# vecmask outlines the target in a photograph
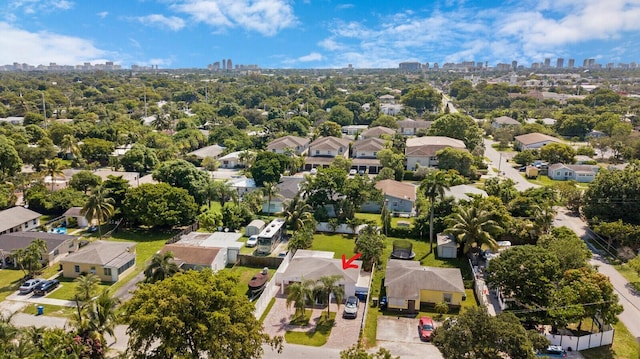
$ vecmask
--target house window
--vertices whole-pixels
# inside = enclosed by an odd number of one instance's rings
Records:
[[[452,294],[448,293],[444,293],[443,295],[443,299],[445,303],[451,304],[452,300]]]
[[[556,173],[557,176],[560,176],[561,174],[560,170],[559,172],[558,170]]]
[[[34,219],[33,221],[33,225],[36,225],[37,222],[36,221],[38,220]]]
[[[80,273],[80,266],[78,265],[74,265],[74,272],[76,273]]]
[[[320,150],[316,150],[316,155],[320,155]]]
[[[93,265],[90,269],[90,273],[93,274],[97,273],[96,272],[96,270],[94,266]]]
[[[373,156],[377,156],[377,151],[374,151],[373,154]]]
[[[104,275],[107,276],[111,276],[112,272],[111,274],[111,268],[104,268]]]
[[[29,223],[27,222],[25,222],[24,226],[25,224],[25,228],[28,228],[29,227]]]
[[[565,172],[565,176],[570,176],[570,173],[569,172]]]

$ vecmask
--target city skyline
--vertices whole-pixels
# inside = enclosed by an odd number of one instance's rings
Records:
[[[135,65],[141,68],[205,68],[224,59],[233,59],[233,66],[241,64],[263,68],[343,68],[351,65],[355,68],[397,68],[400,62],[440,63],[482,62],[491,65],[516,63],[529,67],[534,63],[541,63],[546,68],[553,68],[559,64],[556,59],[563,59],[563,68],[567,68],[569,59],[575,59],[575,67],[582,67],[583,59],[592,59],[601,65],[640,62],[640,3],[633,0],[615,0],[607,2],[592,0],[522,1],[515,3],[510,0],[469,2],[460,0],[385,2],[310,0],[295,3],[287,0],[163,0],[92,2],[64,0],[10,0],[0,7],[0,46],[4,49],[0,56],[0,66],[16,63],[34,65],[71,65],[112,63],[126,69]]]

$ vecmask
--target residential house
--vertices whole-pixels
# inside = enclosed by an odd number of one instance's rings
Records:
[[[406,168],[409,170],[415,170],[418,166],[425,167],[433,167],[437,166],[437,160],[436,153],[442,149],[450,147],[465,150],[466,148],[464,142],[460,140],[442,136],[425,136],[421,137],[411,138],[407,139],[405,150],[406,162]]]
[[[243,161],[247,159],[242,157],[246,155],[241,154],[247,151],[235,151],[218,158],[218,160],[220,163],[220,168],[224,168],[231,169],[244,165]]]
[[[186,155],[193,156],[199,159],[203,159],[207,157],[216,158],[217,158],[224,152],[225,148],[225,147],[214,144],[216,145],[207,146],[191,152]]]
[[[245,194],[257,190],[258,188],[253,178],[249,178],[242,176],[238,177],[233,177],[230,179],[228,181],[233,189],[236,190],[238,197],[241,198]]]
[[[23,123],[24,117],[15,117],[11,116],[13,117],[0,118],[0,123],[8,123],[14,125],[22,125]]]
[[[392,116],[396,116],[401,112],[403,108],[403,104],[382,104],[380,107],[380,112],[383,114]]]
[[[328,167],[336,156],[348,157],[350,140],[348,139],[330,136],[328,137],[321,137],[312,142],[309,146],[309,151],[308,155],[305,159],[305,170],[310,170],[317,167]]]
[[[458,201],[463,200],[467,201],[471,199],[470,194],[474,195],[478,195],[482,197],[486,197],[488,196],[485,191],[474,186],[464,184],[462,185],[452,186],[445,190],[445,197],[454,197]]]
[[[300,183],[304,181],[304,178],[291,176],[283,176],[277,185],[278,189],[278,195],[271,198],[271,203],[269,204],[266,198],[264,203],[262,212],[267,213],[278,213],[285,210],[285,203],[295,197],[299,193]]]
[[[366,130],[369,127],[366,125],[349,125],[345,126],[342,126],[342,133],[349,136],[353,136]]]
[[[382,126],[375,126],[377,127],[373,127],[366,130],[361,133],[359,139],[378,138],[382,138],[383,136],[387,136],[391,137],[397,132],[393,129]]]
[[[89,223],[88,222],[87,218],[81,213],[82,211],[82,207],[73,207],[69,209],[62,215],[65,217],[65,223],[66,227],[69,227],[71,223],[70,224],[70,219],[73,218],[76,220],[77,224],[78,227],[83,228],[87,227]]]
[[[517,127],[521,126],[520,122],[510,117],[506,116],[501,116],[496,118],[491,121],[491,125],[494,129],[510,127],[510,126]]]
[[[585,135],[585,139],[597,139],[605,137],[607,137],[607,134],[604,132],[596,130],[591,130],[590,132]]]
[[[226,232],[221,231],[210,233],[202,232],[194,232],[181,236],[179,240],[176,244],[201,248],[214,248],[219,250],[226,264],[235,264],[237,261],[242,247],[244,247],[244,242],[240,241],[242,234],[234,232]],[[222,267],[218,266],[219,270]],[[215,262],[219,264],[220,262]]]
[[[520,150],[533,149],[538,149],[550,143],[561,143],[561,140],[555,137],[540,133],[535,132],[521,135],[515,137],[515,147]]]
[[[344,297],[353,296],[358,292],[368,292],[370,277],[370,273],[362,271],[362,262],[358,260],[351,262],[357,265],[357,268],[353,268],[343,269],[341,259],[334,259],[334,252],[307,250],[297,250],[284,271],[276,273],[275,281],[280,284],[281,291],[284,293],[286,286],[292,283],[299,282],[306,280],[312,280],[316,281],[325,276],[337,275],[343,277],[337,283],[344,287]]]
[[[120,279],[133,271],[136,263],[135,243],[125,242],[105,241],[99,240],[91,243],[86,246],[62,259],[60,262],[62,266],[63,276],[69,278],[75,278],[83,274],[90,273],[96,274],[102,281],[109,282],[116,282]]]
[[[393,213],[398,213],[415,214],[416,194],[416,185],[410,183],[397,181],[389,179],[378,181],[374,187],[382,192],[384,199],[384,205]],[[361,210],[368,212],[377,212],[381,209],[380,204],[371,202],[363,205]]]
[[[266,150],[272,152],[280,154],[294,153],[297,155],[302,155],[306,153],[308,149],[310,140],[306,138],[299,137],[297,136],[288,135],[275,139],[268,143]]]
[[[553,126],[556,124],[556,120],[551,118],[536,119],[534,118],[527,118],[526,120],[525,118],[525,123],[529,124],[540,123],[547,126]]]
[[[428,129],[431,125],[432,121],[419,120],[409,119],[404,119],[406,120],[396,121],[399,127],[397,132],[405,136],[413,136],[417,135],[420,130],[424,130]]]
[[[464,285],[460,268],[422,267],[418,261],[389,259],[386,270],[384,282],[388,303],[388,308],[413,313],[420,311],[420,305],[433,305],[444,301],[451,306],[459,307],[466,298]]]
[[[40,225],[39,219],[42,215],[25,207],[17,206],[0,211],[0,234],[10,233],[30,230],[34,229]]]
[[[575,164],[579,164],[577,165],[584,164],[593,164],[597,163],[597,160],[591,157],[584,155],[577,155],[573,158],[575,159]]]
[[[377,174],[382,167],[377,157],[377,153],[384,148],[386,141],[379,138],[375,137],[356,141],[352,147],[352,168],[357,170],[366,172],[370,174]]]
[[[7,264],[9,258],[16,250],[25,248],[38,238],[46,242],[47,248],[47,254],[42,256],[42,264],[47,265],[54,264],[69,253],[74,252],[78,250],[78,237],[70,235],[31,231],[25,232],[19,232],[7,233],[0,235],[0,268]]]
[[[577,182],[586,183],[592,182],[595,178],[600,168],[598,165],[573,165],[558,163],[555,164],[550,165],[548,169],[548,177],[554,180],[573,180]]]
[[[385,103],[390,104],[395,102],[395,97],[394,95],[386,94],[378,97],[379,101],[384,104]]]
[[[181,244],[179,243],[167,244],[158,252],[162,255],[168,252],[172,253],[174,257],[174,260],[179,267],[184,270],[202,270],[208,268],[212,269],[214,272],[226,267],[227,259],[224,251],[219,248],[197,246]]]

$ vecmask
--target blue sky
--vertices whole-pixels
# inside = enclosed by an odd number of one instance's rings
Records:
[[[581,65],[584,58],[596,58],[597,63],[640,61],[640,0],[498,0],[490,1],[450,0],[432,1],[408,0],[382,1],[288,0],[1,0],[0,9],[0,65],[16,62],[37,65],[52,62],[69,65],[113,61],[127,68],[131,65],[157,65],[161,68],[204,68],[207,64],[231,58],[234,64],[256,64],[263,68],[341,68],[351,64],[357,68],[396,68],[401,61],[435,62],[488,61],[490,65],[515,60],[525,65],[559,57],[576,59],[576,65]]]

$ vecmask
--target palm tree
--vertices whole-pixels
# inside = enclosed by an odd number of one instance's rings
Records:
[[[103,339],[104,334],[108,334],[115,339],[114,330],[117,321],[116,314],[116,307],[120,302],[118,298],[112,297],[106,288],[95,300],[88,309],[86,314],[89,320],[89,330],[100,335]]]
[[[285,213],[285,220],[288,224],[290,229],[295,231],[303,227],[306,219],[311,216],[312,207],[303,200],[297,195],[295,197],[287,202]]]
[[[77,158],[80,154],[79,146],[78,145],[78,141],[74,136],[70,134],[67,134],[62,137],[60,144],[60,148],[64,151],[65,154],[70,154]]]
[[[86,203],[81,210],[81,214],[86,217],[87,221],[91,224],[95,218],[98,223],[99,239],[102,235],[101,228],[101,222],[104,222],[114,214],[114,199],[106,196],[108,194],[104,191],[102,186],[96,186],[92,191]]]
[[[452,216],[449,220],[450,227],[445,230],[445,232],[453,234],[457,240],[463,247],[463,253],[467,253],[474,245],[480,249],[484,244],[493,250],[498,250],[498,245],[492,234],[503,229],[491,218],[493,214],[475,204],[469,207],[461,207],[459,211]]]
[[[306,306],[309,301],[313,301],[313,290],[314,280],[304,280],[303,278],[302,282],[297,282],[292,284],[287,287],[288,293],[287,297],[286,302],[287,307],[290,307],[292,303],[296,310],[295,317],[304,316],[305,312],[304,311]]]
[[[64,179],[66,177],[63,171],[65,167],[63,162],[59,158],[55,158],[50,160],[45,160],[45,168],[43,173],[45,177],[48,176],[51,178],[51,190],[53,193],[55,181],[56,178],[60,178]]]
[[[268,198],[268,202],[267,213],[272,213],[271,210],[271,204],[272,198],[278,196],[279,191],[280,189],[275,182],[264,182],[263,185],[262,191],[264,195]]]
[[[166,115],[162,113],[157,113],[154,118],[151,122],[152,127],[159,131],[165,130],[170,128],[172,123],[170,116]]]
[[[94,295],[101,281],[99,277],[95,274],[89,273],[90,274],[80,275],[73,281],[77,283],[76,290],[76,300],[83,302],[90,300]]]
[[[154,283],[165,279],[172,276],[177,273],[180,269],[175,262],[173,252],[168,251],[163,254],[157,253],[153,255],[148,266],[146,268],[144,272],[145,278],[146,276],[145,282],[150,283]]]
[[[533,216],[534,224],[536,231],[540,234],[548,234],[555,218],[556,212],[552,206],[548,204],[544,205],[537,204],[533,206],[534,212]]]
[[[445,172],[439,170],[434,172],[430,172],[421,184],[422,189],[425,195],[430,201],[430,253],[433,253],[434,227],[433,223],[434,219],[435,202],[436,198],[442,199],[444,196],[445,190],[449,189],[449,182]]]
[[[322,298],[326,298],[327,306],[327,320],[330,316],[330,311],[331,295],[333,294],[339,310],[340,304],[342,301],[345,294],[343,286],[337,283],[345,278],[341,275],[332,275],[330,276],[323,276],[318,279],[317,284],[317,289],[319,294]]]
[[[207,196],[209,203],[209,208],[211,200],[217,200],[222,207],[228,200],[232,199],[237,200],[237,191],[233,189],[232,184],[228,181],[214,181],[210,181],[206,189]]]

